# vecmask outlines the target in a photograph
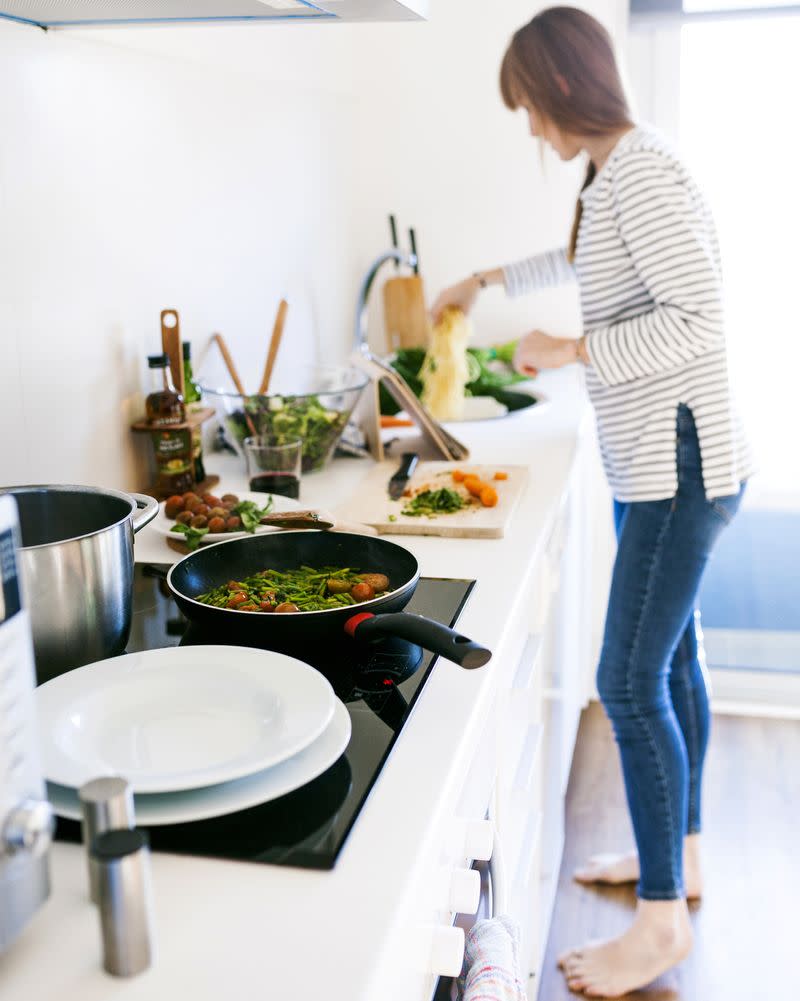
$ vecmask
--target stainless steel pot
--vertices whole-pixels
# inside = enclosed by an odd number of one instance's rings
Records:
[[[75,485],[49,485],[45,486],[18,486],[0,489],[13,496],[18,504],[22,545],[18,557],[27,606],[31,616],[37,676],[39,684],[71,668],[121,653],[127,643],[131,623],[134,534],[157,514],[158,502],[149,496]]]

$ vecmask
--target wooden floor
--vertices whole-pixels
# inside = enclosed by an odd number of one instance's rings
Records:
[[[690,958],[650,987],[626,997],[642,1001],[789,1001],[800,996],[800,722],[720,716],[715,717],[704,785],[704,854],[705,896],[691,911],[696,943]],[[572,998],[554,961],[562,949],[591,939],[610,937],[627,927],[635,902],[633,888],[584,889],[569,878],[574,867],[594,852],[629,848],[633,844],[614,738],[600,706],[592,704],[582,719],[568,792],[566,845],[554,915],[539,992],[539,1001],[559,1001]]]

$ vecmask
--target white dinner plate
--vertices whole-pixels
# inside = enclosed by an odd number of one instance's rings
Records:
[[[149,650],[100,661],[63,674],[36,689],[45,777],[50,781],[73,788],[102,775],[120,775],[129,780],[135,792],[163,792],[199,788],[253,774],[285,760],[302,750],[321,734],[333,714],[335,696],[327,679],[304,662],[283,654],[236,646],[192,646]]]
[[[273,494],[249,492],[236,493],[239,499],[253,501],[263,508],[271,496],[273,501],[271,512],[280,512],[306,509],[298,501],[278,494]],[[272,526],[258,525],[254,533],[242,531],[219,533],[207,533],[200,541],[200,545],[204,545],[232,539],[246,537],[250,535],[272,532],[280,530]],[[176,523],[174,519],[168,518],[165,512],[165,502],[160,502],[159,510],[151,525],[154,530],[165,537],[179,540],[183,539],[182,533],[173,532],[172,528]]]
[[[490,420],[502,419],[507,417],[512,418],[517,414],[526,414],[534,411],[538,413],[544,408],[549,399],[538,390],[529,392],[521,387],[527,384],[508,386],[508,393],[518,396],[531,396],[533,399],[531,403],[516,410],[511,410],[504,404],[499,403],[494,397],[486,396],[466,397],[464,403],[464,412],[458,420],[442,422],[446,424],[454,424]]]
[[[171,793],[137,794],[134,798],[136,824],[140,826],[154,826],[202,820],[237,812],[278,798],[300,788],[324,772],[336,762],[349,744],[351,733],[351,721],[345,705],[335,698],[333,716],[322,734],[306,748],[286,761],[251,776],[209,787]],[[77,790],[52,783],[47,784],[48,798],[59,816],[75,820],[82,819]]]

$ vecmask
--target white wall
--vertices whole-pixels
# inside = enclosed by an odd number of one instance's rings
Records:
[[[261,80],[229,68],[205,68],[171,56],[132,51],[96,36],[41,31],[1,22],[0,37],[0,317],[4,359],[0,366],[0,482],[89,482],[133,488],[147,481],[143,443],[136,447],[127,425],[140,412],[147,354],[160,349],[159,310],[170,305],[180,310],[183,332],[201,354],[213,329],[225,332],[247,382],[258,381],[277,302],[285,294],[291,304],[281,368],[316,354],[318,342],[326,356],[343,357],[349,335],[350,289],[354,279],[349,172],[355,101],[307,75],[302,88],[291,81],[291,73],[302,71],[304,60],[285,50],[286,82]],[[275,74],[282,66],[275,52],[272,59]]]
[[[395,210],[402,226],[416,225],[428,294],[472,271],[564,243],[582,168],[562,165],[529,138],[525,118],[502,107],[497,82],[500,59],[511,34],[541,6],[526,0],[434,0],[430,22],[393,25],[292,25],[199,27],[51,33],[0,23],[0,93],[17,97],[0,104],[0,327],[5,355],[0,371],[0,482],[78,481],[141,487],[145,473],[126,426],[141,402],[145,355],[159,347],[158,312],[167,305],[180,309],[183,330],[201,356],[213,329],[226,333],[245,372],[259,372],[277,299],[285,294],[292,304],[281,366],[289,366],[319,347],[326,358],[342,358],[349,343],[355,290],[361,269],[388,243],[387,213]],[[512,338],[537,325],[554,333],[578,332],[579,314],[574,289],[510,303],[493,289],[476,312],[477,337],[482,341]],[[624,18],[622,0],[599,0],[586,6],[617,32]],[[205,366],[214,382],[220,370],[209,356]]]

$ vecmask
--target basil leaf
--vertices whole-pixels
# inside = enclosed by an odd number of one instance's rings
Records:
[[[270,495],[265,506],[261,509],[254,501],[248,500],[241,501],[233,508],[231,513],[240,517],[242,524],[242,528],[249,533],[253,534],[260,523],[262,517],[269,513],[273,506],[273,497]]]
[[[207,534],[209,530],[208,528],[195,528],[181,523],[177,523],[171,527],[171,531],[184,535],[186,544],[188,549],[193,550],[197,549],[203,536]]]

